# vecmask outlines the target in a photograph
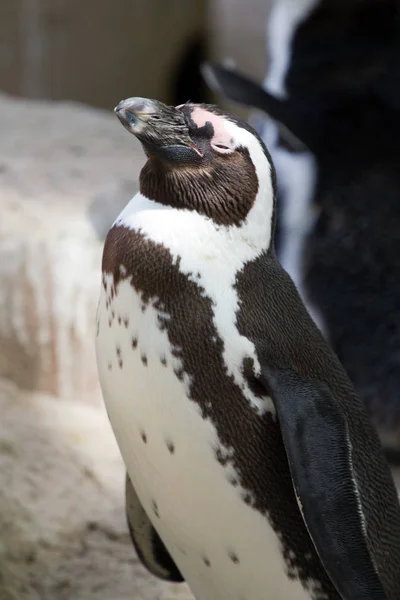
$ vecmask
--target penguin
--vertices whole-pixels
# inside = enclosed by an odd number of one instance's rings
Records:
[[[278,258],[294,281],[311,315],[339,357],[367,408],[378,430],[387,455],[393,464],[398,464],[400,457],[400,358],[400,288],[397,282],[400,278],[399,239],[397,229],[400,222],[400,179],[397,166],[400,156],[397,142],[400,131],[400,99],[398,82],[400,74],[400,4],[398,0],[369,0],[342,2],[304,0],[295,5],[287,0],[274,3],[267,29],[271,63],[262,86],[218,65],[206,65],[202,71],[210,86],[220,94],[263,111],[266,116],[264,127],[259,128],[262,138],[268,143],[277,168],[279,215]]]
[[[97,313],[96,356],[101,387],[110,422],[127,469],[127,510],[132,539],[146,568],[164,580],[186,581],[197,600],[340,600],[398,600],[400,596],[400,509],[394,483],[377,434],[343,367],[306,310],[293,283],[276,258],[274,248],[276,188],[273,162],[262,140],[249,125],[211,105],[188,103],[174,107],[144,98],[128,98],[114,109],[120,121],[142,144],[147,160],[139,176],[139,190],[108,231],[103,252],[101,289]]]

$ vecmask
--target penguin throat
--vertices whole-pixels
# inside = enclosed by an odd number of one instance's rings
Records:
[[[232,226],[241,226],[244,222],[255,201],[259,187],[258,180],[254,167],[250,161],[246,160],[243,169],[228,164],[224,167],[218,168],[209,167],[188,169],[180,168],[165,170],[154,167],[152,161],[148,161],[142,170],[140,176],[140,191],[145,197],[158,203],[180,209],[193,210],[213,220],[217,225]]]

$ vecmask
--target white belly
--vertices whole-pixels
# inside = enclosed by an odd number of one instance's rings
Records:
[[[214,450],[221,447],[214,424],[203,419],[198,405],[186,396],[191,382],[186,374],[179,373],[180,359],[175,356],[166,331],[160,329],[157,309],[150,303],[145,307],[129,282],[121,281],[111,306],[106,307],[106,297],[102,289],[98,312],[99,325],[97,341],[98,366],[103,393],[110,420],[130,477],[143,506],[198,600],[307,600],[312,596],[298,582],[287,577],[279,539],[264,516],[243,501],[240,485],[235,487],[229,480],[234,476],[233,469],[219,464]]]

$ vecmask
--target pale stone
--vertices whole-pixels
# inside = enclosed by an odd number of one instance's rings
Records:
[[[26,389],[43,391],[59,396],[90,402],[99,402],[100,397],[94,351],[95,315],[100,286],[102,241],[109,226],[136,190],[139,171],[146,159],[138,141],[125,131],[114,114],[73,104],[25,101],[0,95],[0,254],[0,376],[9,378]]]

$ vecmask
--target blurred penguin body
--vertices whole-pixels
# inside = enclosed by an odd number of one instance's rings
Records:
[[[302,296],[304,297],[302,256],[306,237],[313,225],[314,215],[312,204],[315,187],[317,166],[314,156],[306,147],[294,148],[282,138],[277,123],[268,116],[260,133],[271,153],[277,173],[279,206],[279,237],[278,253],[281,264],[291,276]],[[317,4],[318,0],[285,0],[274,2],[267,23],[266,34],[269,62],[268,71],[264,81],[263,87],[277,98],[284,99],[288,97],[287,76],[292,63],[293,43],[297,30]],[[315,321],[322,325],[316,314],[311,311]]]
[[[400,3],[396,0],[333,1],[323,0],[317,3],[303,3],[307,8],[300,20],[294,18],[298,14],[299,6],[284,0],[275,2],[269,29],[271,69],[264,83],[265,91],[257,92],[252,83],[233,73],[214,72],[215,86],[236,100],[262,110],[269,114],[262,136],[272,141],[271,152],[276,163],[280,206],[280,234],[278,242],[278,255],[284,267],[292,275],[313,318],[334,347],[379,429],[385,448],[400,450],[400,247],[399,243],[400,209],[399,145],[400,121]],[[285,55],[291,57],[279,66],[284,74],[280,88],[274,51],[281,54],[282,38],[290,45]],[[291,12],[295,30],[290,36],[281,36],[282,12]]]

